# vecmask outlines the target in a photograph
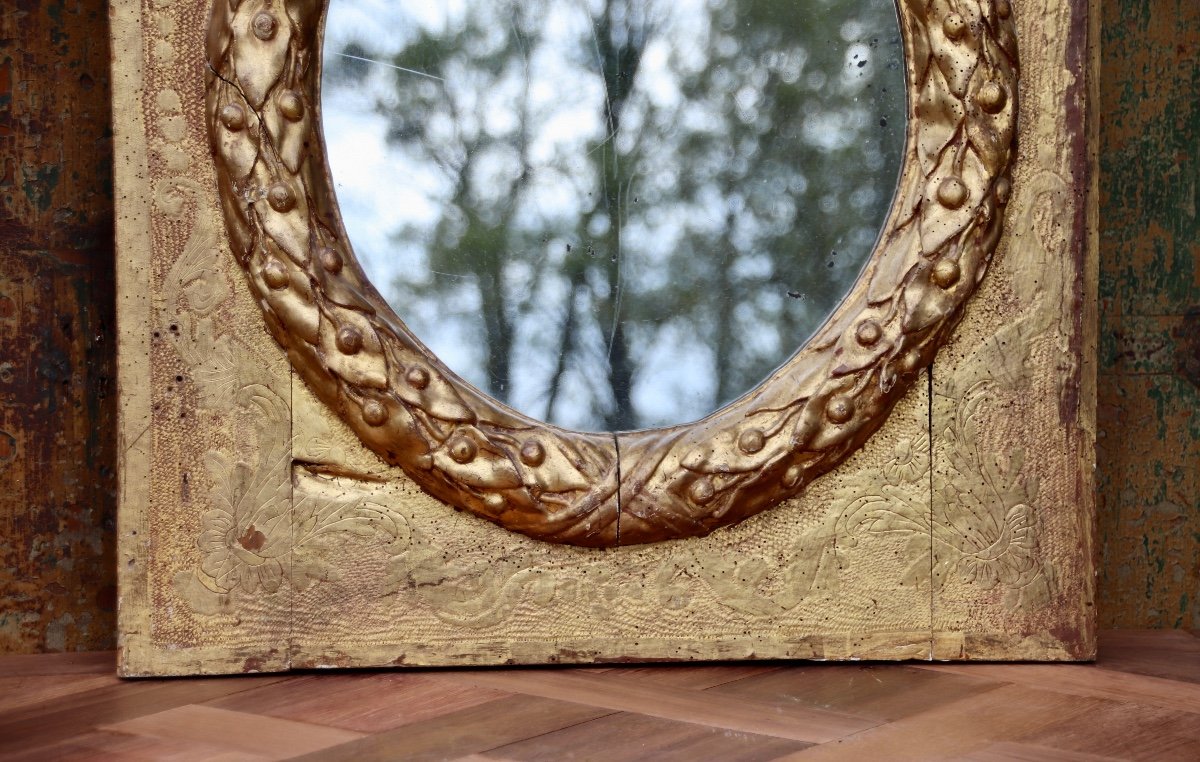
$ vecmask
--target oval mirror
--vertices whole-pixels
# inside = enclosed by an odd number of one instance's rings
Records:
[[[345,63],[330,79],[360,80],[376,127],[362,126],[361,152],[342,174],[371,169],[396,193],[360,236],[370,261],[374,236],[411,282],[364,272],[339,213],[321,131],[320,79],[325,2],[215,0],[208,39],[207,119],[230,248],[247,272],[246,284],[298,376],[370,449],[436,497],[511,530],[545,541],[607,547],[703,535],[775,506],[845,460],[879,427],[952,330],[996,250],[1008,196],[1017,104],[1017,45],[1008,0],[898,0],[908,125],[896,193],[881,226],[874,222],[892,187],[885,137],[899,135],[898,119],[879,115],[883,81],[854,84],[856,75],[887,72],[895,35],[870,32],[862,15],[847,16],[823,33],[833,52],[784,34],[784,30],[823,22],[842,1],[677,4],[643,19],[640,4],[579,0],[580,14],[551,2],[488,7],[457,3],[419,5],[388,49],[330,41]],[[510,338],[487,347],[532,346],[534,354],[509,362],[501,397],[526,400],[537,415],[524,414],[462,380],[396,315],[449,332],[455,345],[471,346],[480,335],[467,318],[501,295]],[[601,355],[606,363],[560,379],[560,388],[585,387],[578,425],[617,432],[592,433],[555,426],[538,416],[561,414],[549,391],[519,389],[527,361],[531,378],[544,378],[583,351]],[[729,397],[737,398],[691,424],[623,431],[667,413],[686,420]],[[803,214],[851,219],[848,231],[817,239]],[[715,374],[722,330],[731,335],[729,382],[696,383]],[[417,285],[448,294],[449,305],[410,306]],[[641,51],[608,76],[601,65],[607,48]],[[556,350],[573,314],[582,349]],[[608,379],[619,362],[629,363],[625,391]],[[661,391],[642,391],[641,378],[672,378]],[[497,251],[492,276],[468,268]],[[389,2],[370,5],[373,23],[387,21]],[[801,341],[801,347],[758,384],[742,392]],[[392,82],[384,103],[373,102],[375,82]],[[770,322],[792,314],[790,339]],[[611,403],[618,392],[636,404],[623,413]],[[861,0],[886,17],[892,11],[882,0]],[[802,325],[797,305],[820,304]],[[819,159],[810,166],[796,157],[812,148]],[[519,321],[518,304],[528,304],[529,328]],[[392,176],[391,152],[408,162]],[[400,294],[394,310],[380,290]],[[645,351],[613,358],[618,347]]]
[[[360,264],[403,320],[452,370],[497,399],[532,417],[577,430],[614,431],[672,425],[699,419],[750,390],[805,342],[849,291],[875,243],[890,205],[904,148],[905,106],[901,37],[894,5],[886,0],[535,0],[444,4],[337,0],[329,5],[323,54],[322,126],[342,217]]]

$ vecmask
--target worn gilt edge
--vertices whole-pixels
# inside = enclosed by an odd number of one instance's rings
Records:
[[[112,99],[114,119],[114,196],[116,236],[123,250],[135,252],[135,256],[118,256],[115,261],[119,309],[117,353],[119,493],[118,530],[118,663],[123,675],[134,669],[148,671],[147,665],[153,664],[150,624],[148,560],[150,554],[148,520],[151,455],[151,411],[149,326],[151,310],[149,253],[152,249],[150,228],[151,206],[148,195],[136,191],[147,176],[146,126],[141,106],[143,83],[142,61],[135,55],[126,55],[114,69],[112,79]],[[133,2],[114,2],[109,23],[113,51],[140,51],[143,44],[139,9]]]
[[[1040,602],[1012,585],[990,589],[975,578],[970,598],[938,588],[934,596],[935,660],[1089,661],[1097,658],[1097,594],[1096,455],[1099,246],[1099,139],[1100,18],[1098,0],[1063,6],[1050,4],[1038,18],[1021,17],[1024,30],[1042,29],[1055,43],[1037,52],[1038,73],[1028,79],[1038,83],[1024,103],[1041,98],[1044,108],[1027,110],[1019,139],[1025,146],[1057,146],[1053,153],[1030,151],[1021,155],[1019,198],[1015,200],[1009,222],[1016,230],[1003,249],[1007,284],[1035,303],[1023,315],[985,318],[983,324],[1000,331],[1011,330],[1015,323],[1045,321],[1037,335],[1059,337],[1061,356],[1040,365],[1041,372],[1054,383],[1057,393],[1039,395],[1046,421],[1022,412],[1020,430],[1006,439],[1016,447],[1054,441],[1044,457],[1026,456],[1028,470],[1034,478],[1057,474],[1064,479],[1058,498],[1040,498],[1035,508],[1033,559],[1050,570],[1047,600]],[[945,385],[967,376],[975,340],[959,334],[955,339],[951,358],[940,355],[934,398],[945,394]],[[1048,191],[1047,179],[1063,200],[1052,216],[1067,233],[1060,245],[1047,247],[1035,221],[1040,195]],[[934,516],[958,509],[953,500],[939,496],[939,477],[935,475]],[[1000,389],[989,388],[993,405],[1012,395],[1030,395],[1028,388]],[[1060,67],[1066,85],[1059,89],[1048,86],[1044,66]],[[935,468],[945,468],[947,441],[935,447]],[[1029,346],[1015,348],[1010,338],[1005,355],[1027,355]],[[1043,287],[1049,300],[1040,304],[1029,297]],[[940,410],[934,406],[934,434],[941,430]],[[1021,284],[1021,275],[1030,275],[1034,282]],[[1038,365],[1030,365],[1030,379],[1038,373]],[[1050,441],[1043,432],[1058,429]],[[990,371],[1002,363],[984,365]]]
[[[1097,442],[1098,420],[1100,234],[1099,212],[1100,206],[1100,76],[1102,59],[1100,25],[1100,0],[1089,0],[1086,7],[1086,100],[1086,154],[1087,198],[1081,219],[1085,226],[1084,259],[1079,296],[1081,302],[1079,350],[1082,356],[1079,383],[1081,450],[1079,457],[1079,529],[1082,540],[1083,567],[1081,573],[1085,611],[1082,646],[1075,655],[1085,660],[1095,660],[1098,655],[1098,576],[1100,568],[1100,551],[1097,506]]]
[[[208,33],[207,118],[229,239],[269,328],[307,384],[346,421],[367,446],[437,498],[539,540],[586,546],[611,546],[699,536],[754,515],[798,494],[813,478],[836,467],[877,429],[961,317],[962,307],[983,276],[999,239],[1014,149],[1018,63],[1010,0],[899,0],[909,90],[909,127],[904,170],[884,233],[859,281],[824,327],[777,372],[744,397],[693,425],[612,435],[566,431],[526,417],[496,402],[457,377],[412,335],[366,278],[355,259],[336,207],[318,120],[321,24],[326,4],[299,0],[215,0]]]

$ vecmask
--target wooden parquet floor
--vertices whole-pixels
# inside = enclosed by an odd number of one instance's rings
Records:
[[[0,657],[0,757],[7,759],[255,760],[303,758],[318,760],[780,760],[801,759],[897,760],[906,759],[1028,760],[1200,760],[1200,638],[1185,631],[1132,632],[1105,633],[1096,665],[765,663],[628,667],[310,673],[206,679],[119,681],[110,653]]]

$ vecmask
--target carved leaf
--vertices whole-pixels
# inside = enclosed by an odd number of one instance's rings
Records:
[[[282,250],[297,264],[303,266],[309,262],[309,245],[308,208],[303,189],[289,180],[276,177],[260,159],[255,169],[255,179],[260,185],[260,197],[252,205],[253,214],[261,227]],[[293,206],[281,210],[273,208],[268,200],[271,190],[277,187],[284,189],[289,193]]]
[[[921,588],[929,584],[938,585],[939,581],[936,559],[931,564],[931,541],[929,535],[914,534],[909,539],[902,554],[903,558],[910,559],[900,580],[900,584],[907,587]]]
[[[279,79],[287,60],[293,25],[285,14],[281,14],[277,6],[269,0],[242,0],[230,24],[233,40],[229,53],[233,77],[254,109],[261,108],[269,91]]]
[[[842,524],[851,535],[863,532],[878,534],[892,532],[927,535],[931,532],[926,502],[916,499],[907,491],[891,485],[884,485],[879,494],[862,496],[850,501],[842,514]]]
[[[759,559],[736,561],[726,557],[710,556],[696,567],[698,573],[718,597],[723,605],[747,615],[761,617],[779,615],[783,610],[780,605],[757,591],[767,571],[765,563]]]
[[[254,237],[250,227],[249,210],[239,194],[235,193],[224,193],[220,195],[222,213],[227,222],[226,227],[229,233],[229,242],[234,255],[243,263],[253,250]],[[217,173],[217,181],[221,187],[236,188],[238,184],[234,180],[225,164],[218,162]]]
[[[792,610],[813,592],[829,596],[836,595],[840,587],[838,565],[836,554],[836,535],[820,532],[800,543],[792,549],[791,559],[783,574],[783,590],[777,597],[781,610]]]
[[[478,428],[464,425],[457,428],[456,432],[432,453],[434,467],[465,485],[486,490],[512,489],[522,485],[520,474],[504,449],[495,446]]]
[[[567,447],[558,441],[544,446],[539,443],[546,458],[534,468],[524,468],[523,473],[523,484],[534,486],[542,492],[560,494],[588,490],[591,486],[591,480],[582,472],[577,464],[586,461],[581,457],[576,449]]]
[[[361,312],[368,315],[374,315],[376,310],[364,293],[359,283],[355,282],[357,278],[345,277],[337,277],[328,272],[325,268],[318,268],[317,277],[323,292],[334,304]]]
[[[291,173],[298,172],[305,157],[313,127],[312,122],[313,106],[296,83],[285,87],[276,87],[262,105],[263,122],[280,159]]]
[[[293,544],[297,549],[332,535],[349,534],[367,537],[383,536],[387,538],[391,552],[400,552],[408,547],[411,537],[411,530],[406,518],[384,506],[360,498],[342,499],[324,497],[305,494],[295,503],[293,521]]]
[[[311,50],[316,41],[315,35],[320,21],[320,14],[325,5],[324,0],[289,0],[286,4],[286,11],[294,26],[298,44],[301,50]]]
[[[922,174],[927,177],[931,175],[942,160],[943,154],[957,133],[965,112],[960,100],[954,97],[939,67],[931,67],[928,77],[924,83],[918,96],[915,113],[918,155]]]
[[[1007,92],[990,70],[979,66],[970,84],[968,97],[973,109],[972,118],[966,121],[966,136],[971,147],[978,155],[986,168],[993,172],[1007,162],[1012,149],[1015,124],[1015,106],[1013,94]],[[993,114],[986,113],[976,105],[979,101],[981,92],[986,86],[990,92],[1003,92],[1004,103],[1001,109]]]
[[[212,8],[212,20],[208,26],[206,42],[206,53],[209,66],[214,70],[218,70],[228,53],[232,37],[233,9],[230,5],[229,0],[214,0]]]
[[[935,0],[935,5],[943,6],[935,18],[945,18],[952,12],[958,12],[963,20],[963,31],[956,40],[947,36],[944,25],[940,23],[929,24],[928,37],[931,48],[932,59],[947,83],[951,93],[961,101],[967,93],[968,83],[979,63],[979,40],[970,30],[980,28],[980,12],[978,6],[971,2],[957,3],[955,8],[944,0]]]
[[[250,175],[259,156],[260,131],[261,125],[258,115],[246,101],[240,90],[220,79],[214,86],[213,113],[210,118],[214,126],[213,138],[219,155],[224,162],[225,170],[235,182],[242,182]],[[221,116],[227,107],[232,107],[236,110],[230,119],[232,126],[227,125]]]
[[[976,153],[970,147],[962,147],[955,151],[947,151],[930,176],[925,188],[925,200],[920,221],[921,250],[926,253],[938,252],[950,239],[958,237],[975,216],[982,194],[988,187],[986,170]],[[959,182],[966,196],[965,200],[956,207],[943,204],[939,198],[943,191],[944,183]]]
[[[385,389],[388,385],[388,369],[381,341],[372,323],[358,312],[327,304],[328,311],[320,324],[318,345],[322,354],[331,371],[352,385],[374,389]]]
[[[896,284],[902,282],[904,275],[913,264],[911,255],[918,243],[918,226],[915,222],[906,225],[890,234],[891,239],[885,253],[872,264],[868,297],[870,304],[878,304],[895,299]]]
[[[217,409],[226,409],[232,405],[236,392],[240,385],[239,372],[239,363],[233,349],[232,342],[228,337],[221,337],[212,351],[195,372],[195,378],[201,394],[200,402],[202,406]]]

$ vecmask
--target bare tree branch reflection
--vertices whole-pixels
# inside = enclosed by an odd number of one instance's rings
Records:
[[[748,390],[791,354],[846,293],[871,249],[891,200],[903,146],[904,96],[896,12],[888,0],[566,0],[469,1],[457,11],[376,0],[338,0],[330,10],[325,81],[326,133],[344,216],[358,252],[401,316],[456,370],[501,400],[563,426],[619,431],[696,419]],[[389,207],[356,188],[383,181],[364,161],[368,127],[379,123],[385,164],[414,201]]]

